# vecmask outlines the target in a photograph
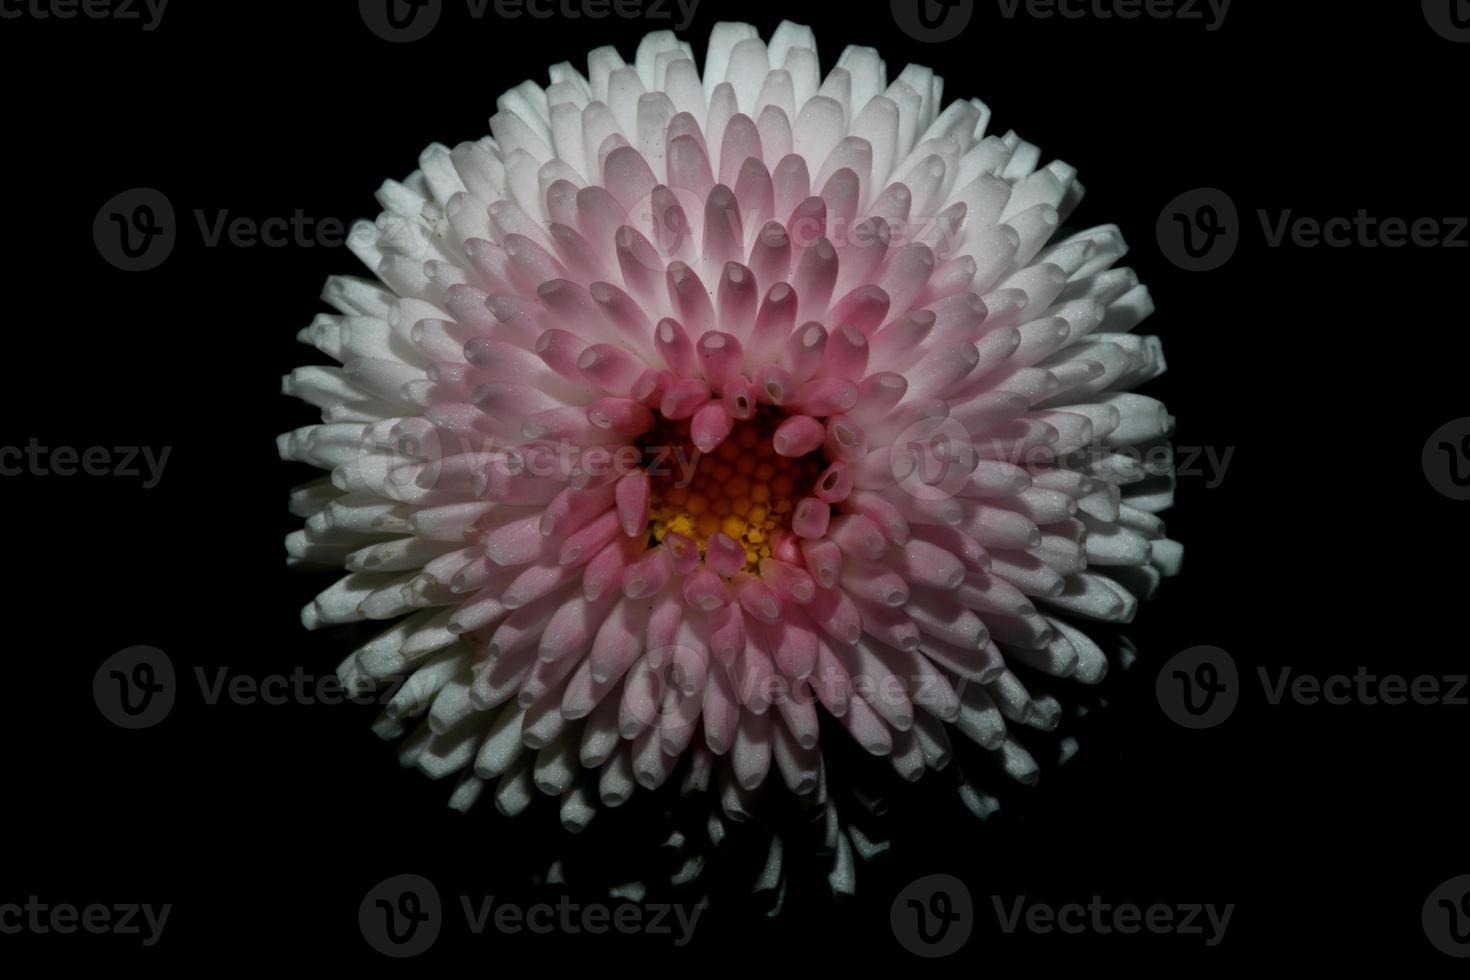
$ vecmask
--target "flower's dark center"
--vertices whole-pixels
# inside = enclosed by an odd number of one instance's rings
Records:
[[[651,476],[650,521],[650,546],[661,542],[670,531],[694,540],[703,554],[707,540],[722,531],[745,551],[746,571],[755,572],[762,558],[771,557],[773,539],[788,531],[796,502],[808,495],[825,464],[818,452],[795,458],[776,454],[771,437],[784,416],[763,406],[749,420],[737,421],[730,435],[710,454],[699,453],[690,439],[689,422],[662,422],[641,441],[645,465]]]

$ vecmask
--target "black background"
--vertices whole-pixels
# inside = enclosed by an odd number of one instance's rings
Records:
[[[1237,0],[1218,32],[1180,20],[1007,20],[983,1],[958,41],[926,45],[900,32],[885,2],[762,5],[702,0],[687,38],[700,56],[714,21],[750,20],[767,36],[784,14],[815,27],[825,71],[848,43],[878,46],[893,75],[913,60],[946,78],[945,98],[980,96],[1008,128],[1077,167],[1089,193],[1073,224],[1119,223],[1159,310],[1142,329],[1162,336],[1171,371],[1152,387],[1178,418],[1178,444],[1235,451],[1220,486],[1182,477],[1169,531],[1187,545],[1185,567],[1128,631],[1143,653],[1136,668],[1111,679],[1111,707],[1082,726],[1082,754],[988,824],[977,823],[943,791],[901,811],[887,862],[861,871],[857,901],[834,907],[820,893],[798,896],[774,922],[730,903],[708,911],[686,949],[660,937],[468,936],[454,908],[439,944],[409,967],[511,969],[515,957],[558,969],[924,967],[892,939],[888,904],[907,881],[936,871],[960,875],[976,899],[976,933],[941,969],[1253,964],[1295,969],[1385,961],[1420,972],[1460,968],[1425,941],[1419,907],[1440,881],[1470,871],[1463,804],[1466,707],[1268,706],[1253,672],[1260,665],[1318,672],[1462,673],[1464,507],[1429,487],[1419,452],[1436,427],[1464,413],[1464,249],[1268,248],[1254,212],[1417,218],[1464,215],[1463,92],[1470,50],[1430,31],[1418,3],[1318,4]],[[329,581],[284,569],[285,490],[310,474],[275,457],[274,434],[314,420],[312,409],[279,396],[279,377],[313,353],[295,343],[329,274],[361,272],[345,248],[205,248],[192,211],[348,220],[377,214],[372,194],[383,178],[407,175],[425,144],[479,138],[500,91],[607,42],[629,57],[651,21],[470,20],[454,1],[428,40],[391,46],[366,30],[354,3],[234,4],[174,0],[156,32],[113,21],[0,20],[0,73],[5,89],[5,384],[0,387],[0,444],[173,447],[159,487],[119,478],[6,477],[8,628],[3,653],[7,833],[0,901],[173,903],[162,943],[145,951],[130,937],[0,936],[0,963],[25,955],[382,968],[357,929],[357,903],[378,880],[406,871],[431,877],[443,895],[529,896],[523,876],[566,843],[549,809],[507,822],[485,802],[465,816],[443,807],[449,788],[397,767],[362,706],[205,706],[192,672],[330,673],[345,648],[340,637],[300,630],[296,611]],[[1096,893],[1113,902],[1235,903],[1225,943],[1208,950],[1199,937],[1002,935],[990,896],[1085,902]],[[1226,648],[1248,679],[1235,717],[1207,733],[1175,727],[1154,701],[1153,676],[1171,654],[1202,643]],[[108,654],[139,643],[165,650],[185,688],[169,719],[142,733],[112,727],[91,702],[91,676]],[[113,194],[139,185],[164,191],[180,216],[179,245],[158,270],[129,274],[107,265],[92,242],[92,218]],[[1169,200],[1197,186],[1225,189],[1242,212],[1242,246],[1221,270],[1188,274],[1167,261],[1153,231]]]

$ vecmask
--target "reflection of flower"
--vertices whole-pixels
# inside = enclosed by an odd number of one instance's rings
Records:
[[[294,560],[345,565],[349,572],[303,612],[308,628],[364,620],[395,621],[341,667],[350,681],[410,674],[378,727],[391,738],[427,709],[403,756],[433,777],[460,774],[453,802],[467,807],[491,782],[501,811],[517,813],[539,792],[560,798],[561,821],[572,830],[685,766],[686,783],[714,788],[728,816],[744,817],[772,771],[792,794],[825,794],[819,715],[909,779],[946,765],[955,728],[1024,783],[1037,772],[1017,730],[1055,728],[1063,706],[1040,688],[1049,677],[1096,683],[1107,659],[1076,621],[1125,622],[1180,557],[1155,514],[1170,503],[1171,486],[1116,450],[1162,444],[1171,421],[1159,402],[1127,391],[1164,369],[1158,341],[1130,332],[1152,309],[1111,226],[1051,239],[1083,191],[1065,163],[1038,167],[1038,150],[1012,133],[985,136],[990,111],[976,100],[941,106],[941,80],[912,65],[891,82],[873,50],[849,48],[823,80],[809,31],[784,23],[766,43],[747,25],[718,25],[701,76],[686,45],[667,32],[647,36],[630,65],[609,48],[591,53],[586,76],[562,63],[546,88],[527,81],[501,96],[488,139],[425,151],[413,176],[383,185],[375,235],[354,229],[354,250],[380,280],[333,279],[324,296],[338,313],[320,316],[301,336],[343,365],[297,369],[284,388],[323,410],[323,422],[281,437],[282,455],[333,471],[292,498],[307,527],[287,540]]]

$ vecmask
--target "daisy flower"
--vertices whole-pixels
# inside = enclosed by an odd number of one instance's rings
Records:
[[[811,31],[786,22],[764,41],[750,25],[722,23],[711,32],[702,72],[689,45],[668,31],[647,35],[630,63],[609,46],[503,93],[481,141],[426,149],[415,173],[378,191],[382,215],[353,229],[352,250],[377,277],[331,279],[321,314],[300,336],[340,365],[299,367],[283,388],[321,410],[322,421],[279,437],[281,456],[331,470],[291,497],[306,526],[287,538],[290,560],[347,569],[302,612],[308,629],[373,620],[387,625],[339,668],[354,686],[399,681],[377,730],[402,742],[401,759],[433,777],[457,777],[452,805],[466,807],[487,791],[507,815],[549,795],[568,830],[672,778],[735,821],[752,815],[762,790],[827,800],[824,745],[847,738],[911,781],[950,762],[955,737],[976,743],[1014,781],[1037,777],[1026,734],[1056,729],[1064,706],[1048,689],[1099,682],[1109,662],[1087,623],[1125,623],[1181,557],[1156,514],[1171,503],[1165,406],[1131,390],[1165,369],[1158,340],[1132,331],[1153,309],[1114,226],[1059,232],[1083,191],[1074,171],[1011,133],[989,134],[990,110],[976,99],[942,103],[943,80],[915,65],[892,77],[874,49],[850,46],[824,77]],[[841,837],[836,878],[849,883],[852,839]],[[966,783],[966,803],[984,813],[992,797]]]

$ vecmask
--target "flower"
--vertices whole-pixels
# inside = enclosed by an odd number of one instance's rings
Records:
[[[428,148],[410,178],[381,187],[379,220],[353,228],[353,249],[379,280],[331,279],[323,297],[337,312],[318,317],[300,336],[342,365],[297,368],[284,390],[322,409],[322,422],[280,436],[281,456],[332,470],[291,498],[307,525],[286,541],[292,561],[347,567],[302,613],[307,628],[369,620],[392,622],[339,669],[355,685],[406,676],[377,727],[386,738],[404,737],[403,759],[434,777],[459,776],[452,804],[468,807],[488,784],[508,815],[549,794],[569,830],[682,771],[685,788],[712,789],[727,817],[748,817],[765,783],[825,799],[824,742],[846,736],[910,781],[949,762],[955,733],[987,750],[1009,777],[1029,783],[1038,773],[1023,733],[1056,729],[1063,703],[1041,689],[1053,679],[1095,684],[1109,661],[1083,622],[1125,623],[1181,557],[1155,514],[1172,503],[1165,407],[1131,390],[1165,368],[1158,340],[1131,332],[1153,309],[1114,226],[1057,233],[1083,192],[1073,170],[1012,134],[988,135],[989,109],[977,100],[941,104],[942,80],[913,65],[892,80],[874,49],[849,47],[824,79],[810,30],[786,22],[765,42],[746,24],[715,27],[701,75],[688,46],[668,31],[648,35],[630,64],[609,47],[591,52],[585,75],[564,63],[500,96],[488,139]],[[966,786],[971,809],[986,811],[989,798]]]

